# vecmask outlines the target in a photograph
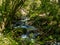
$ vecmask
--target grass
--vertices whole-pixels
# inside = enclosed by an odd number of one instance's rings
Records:
[[[10,37],[6,36],[6,37],[2,34],[0,34],[0,45],[17,45],[19,44]]]

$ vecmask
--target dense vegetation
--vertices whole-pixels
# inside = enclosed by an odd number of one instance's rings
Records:
[[[1,41],[0,45],[44,45],[45,44],[46,45],[47,43],[48,42],[52,42],[50,44],[53,42],[60,42],[60,4],[59,6],[60,2],[59,0],[58,1],[58,2],[55,0],[49,1],[51,0],[2,0],[0,6],[0,34],[1,32],[0,37],[0,43]],[[30,40],[31,37],[28,39],[21,39],[21,35],[27,31],[23,31],[27,29],[15,28],[17,29],[13,28],[13,24],[16,24],[14,23],[20,21],[22,16],[26,16],[30,18],[30,21],[29,19],[28,24],[37,28],[38,28],[36,32],[40,33],[41,34],[34,39],[35,40],[32,39]],[[33,34],[31,34],[32,37]]]

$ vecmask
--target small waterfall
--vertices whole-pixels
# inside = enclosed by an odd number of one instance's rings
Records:
[[[36,34],[37,28],[33,27],[35,26],[28,25],[28,20],[30,20],[30,18],[25,15],[26,16],[22,16],[20,21],[16,22],[14,26],[14,28],[23,28],[27,30],[26,34],[22,34],[21,37],[22,38],[28,38],[26,37],[30,38],[30,36],[29,36],[32,32],[33,34],[33,36],[31,38],[34,38],[38,36],[39,35],[41,35],[37,32]],[[24,31],[24,30],[23,29],[23,31]]]

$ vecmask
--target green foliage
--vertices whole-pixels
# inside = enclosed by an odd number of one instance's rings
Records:
[[[51,40],[53,40],[54,43],[55,39],[57,40],[55,41],[60,41],[60,35],[59,37],[60,33],[60,5],[54,1],[54,2],[49,1],[51,0],[4,0],[6,1],[3,0],[2,2],[2,6],[0,6],[0,22],[4,22],[5,17],[6,18],[5,25],[5,30],[4,28],[3,33],[6,37],[7,36],[8,39],[7,39],[9,42],[10,44],[10,39],[12,44],[9,45],[16,45],[16,42],[18,42],[18,45],[23,45],[22,42],[26,45],[35,45],[36,43],[35,41],[37,41],[37,43],[38,44],[40,44],[45,45],[43,44],[47,41],[51,41],[52,42]],[[24,9],[28,12],[27,15],[28,16],[30,17],[30,22],[31,22],[33,26],[37,27],[39,31],[39,33],[43,33],[38,37],[37,36],[36,40],[33,40],[31,42],[31,40],[28,42],[29,39],[27,39],[23,41],[21,39],[20,36],[21,35],[27,31],[22,31],[27,29],[19,29],[21,28],[17,29],[12,29],[12,27],[13,23],[11,22],[16,21],[20,21],[17,19],[20,19],[23,14],[21,13],[20,9]],[[1,41],[2,45],[6,45],[3,43],[5,41]],[[3,38],[1,39],[4,39],[4,36],[2,36]],[[26,41],[25,43],[24,41]]]
[[[4,35],[0,35],[0,45],[18,45],[18,43],[16,41],[9,37],[5,37]]]

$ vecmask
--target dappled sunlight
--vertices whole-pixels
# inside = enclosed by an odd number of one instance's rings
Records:
[[[17,45],[17,41],[16,43],[13,39],[10,38],[12,37],[5,37],[1,32],[0,34],[0,45]]]
[[[0,45],[60,45],[60,0],[0,0]]]

